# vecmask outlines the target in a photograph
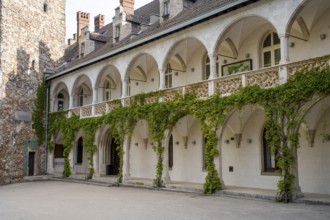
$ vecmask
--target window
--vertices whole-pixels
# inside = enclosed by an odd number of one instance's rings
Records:
[[[54,158],[64,158],[63,154],[64,150],[64,146],[60,144],[55,144],[54,153]]]
[[[171,135],[169,139],[168,150],[168,161],[169,169],[172,170],[173,166],[173,135]]]
[[[111,85],[110,81],[106,81],[104,91],[104,101],[108,101],[111,100]]]
[[[130,96],[131,94],[131,81],[129,77],[127,84],[127,95]]]
[[[210,60],[208,56],[205,56],[205,58],[204,63],[205,61],[204,69],[203,73],[202,80],[206,80],[209,79],[210,73],[211,72],[210,67]]]
[[[43,4],[43,9],[45,13],[48,11],[48,4],[46,3]]]
[[[57,107],[58,105],[58,111],[62,111],[64,108],[64,95],[61,93],[59,93],[57,97],[57,103],[58,101],[57,105],[58,103]]]
[[[84,92],[82,88],[79,93],[79,101],[78,106],[83,106],[84,102]]]
[[[204,59],[204,67],[203,71],[202,80],[208,80],[210,76],[211,72],[210,59],[207,55],[208,54],[205,54]],[[219,77],[219,72],[218,57],[216,59],[216,76]]]
[[[263,42],[263,47],[262,51],[263,59],[263,67],[269,67],[274,65],[278,65],[280,61],[281,57],[280,46],[280,40],[277,34],[278,33],[273,32],[268,35],[267,36]]]
[[[204,135],[203,135],[203,139],[202,154],[202,170],[205,171],[206,169],[206,163],[205,154],[206,150],[207,138],[204,137]]]
[[[165,74],[165,87],[167,88],[171,88],[172,86],[172,69],[170,63],[169,64],[168,62],[167,67]]]
[[[83,160],[83,140],[81,136],[78,140],[77,149],[76,155],[77,155],[76,163],[78,164],[82,164]]]
[[[164,2],[164,16],[169,16],[170,12],[170,1],[168,0]]]
[[[120,38],[120,25],[117,25],[115,28],[115,38]]]
[[[278,168],[276,164],[277,163],[276,160],[275,154],[276,153],[272,152],[271,148],[268,143],[266,139],[266,129],[264,129],[263,132],[263,167],[263,171],[266,172],[276,172],[274,171]]]

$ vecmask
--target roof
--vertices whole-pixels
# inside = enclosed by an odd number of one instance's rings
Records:
[[[84,57],[78,60],[74,60],[66,66],[67,71],[69,68],[70,70],[63,73],[67,73],[76,69],[74,68],[81,68],[84,64],[89,65],[88,61],[100,59],[101,60],[105,58],[103,57],[112,51],[117,51],[122,48],[126,48],[128,44],[132,44],[145,38],[152,38],[153,35],[160,35],[158,34],[167,29],[170,34],[174,26],[179,26],[183,23],[189,20],[196,20],[198,16],[204,19],[209,19],[213,17],[208,17],[207,13],[214,10],[220,12],[215,14],[217,15],[226,13],[229,11],[234,10],[239,6],[245,6],[246,4],[254,2],[259,0],[197,0],[192,6],[181,11],[178,15],[171,19],[162,23],[157,23],[153,24],[146,30],[142,31],[138,34],[134,33],[134,37],[129,36],[123,39],[117,44],[113,44],[110,40],[103,46]],[[157,6],[159,11],[159,0],[155,0],[150,3],[136,10],[134,17],[129,16],[137,22],[146,18],[138,17],[143,13],[149,16],[156,11]],[[151,13],[147,14],[147,8]],[[141,19],[139,21],[137,18]],[[183,27],[187,28],[188,26]],[[201,20],[197,22],[201,22]]]

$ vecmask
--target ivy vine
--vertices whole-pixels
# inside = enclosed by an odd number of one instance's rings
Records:
[[[220,178],[213,160],[219,155],[217,147],[218,138],[216,133],[218,129],[233,110],[241,109],[245,106],[257,104],[264,107],[266,118],[265,126],[266,130],[266,138],[275,154],[280,178],[278,185],[278,201],[290,201],[295,190],[294,185],[295,176],[293,170],[296,163],[295,150],[299,145],[299,122],[303,114],[301,110],[304,105],[314,99],[318,99],[330,95],[330,67],[304,69],[298,72],[284,84],[268,89],[264,89],[257,86],[249,86],[242,88],[237,92],[225,97],[216,94],[206,99],[197,99],[194,89],[184,96],[178,95],[174,101],[164,102],[146,103],[147,98],[158,99],[163,95],[163,91],[137,95],[130,100],[130,106],[122,107],[119,100],[111,101],[119,106],[106,115],[94,118],[81,119],[77,116],[66,118],[66,112],[50,113],[50,120],[48,141],[50,137],[61,130],[64,148],[65,165],[63,175],[67,176],[71,175],[71,169],[68,157],[77,131],[82,128],[83,132],[84,147],[89,154],[89,178],[93,177],[94,169],[93,156],[97,149],[94,143],[95,133],[101,125],[108,124],[118,147],[117,152],[120,157],[119,178],[121,182],[123,173],[123,144],[125,140],[130,141],[135,125],[141,119],[147,120],[150,136],[154,144],[153,148],[157,156],[156,173],[154,185],[161,188],[164,184],[162,180],[164,149],[163,143],[165,131],[172,129],[179,119],[187,115],[191,115],[198,120],[205,138],[207,138],[205,157],[207,174],[204,185],[204,193],[211,193],[222,188]],[[35,130],[41,135],[43,130],[39,127]],[[38,94],[38,99],[42,99],[43,93]],[[41,84],[40,90],[44,89]],[[39,140],[42,141],[42,135]]]

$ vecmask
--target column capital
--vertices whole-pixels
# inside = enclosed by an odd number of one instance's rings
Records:
[[[290,34],[288,33],[278,33],[278,37],[281,38],[289,38],[290,36]]]

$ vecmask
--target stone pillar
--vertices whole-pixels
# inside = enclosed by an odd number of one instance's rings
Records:
[[[280,65],[281,64],[288,64],[286,63],[290,62],[289,55],[289,48],[288,44],[289,36],[286,34],[281,34],[280,36],[279,34],[280,41],[281,57]]]
[[[93,156],[93,160],[94,172],[94,176],[96,177],[100,177],[99,162],[99,147],[98,147],[99,145],[95,142],[94,141],[94,145],[97,146],[98,149],[96,151]]]
[[[164,180],[165,184],[170,182],[171,180],[170,181],[169,168],[169,162],[168,158],[169,150],[168,137],[165,141],[164,139],[162,143],[164,147],[163,162],[163,170]],[[169,132],[170,131],[166,131],[165,133],[165,137],[167,137]]]
[[[293,186],[295,190],[293,197],[295,197],[292,199],[303,197],[303,195],[300,187],[299,180],[298,163],[298,159],[297,148],[295,148],[293,154],[293,155],[296,159],[296,164],[292,169],[292,173],[295,177],[294,182],[294,186]]]
[[[72,93],[69,97],[69,109],[72,109],[73,107],[73,102],[74,96]]]
[[[71,172],[73,175],[76,174],[74,168],[74,149],[75,143],[73,143],[73,146],[70,153],[68,157],[70,165]]]
[[[92,103],[94,104],[98,103],[98,87],[95,87],[93,93],[93,98]]]
[[[209,79],[213,79],[217,78],[217,55],[209,54],[210,64],[210,74]]]
[[[122,85],[122,98],[124,98],[128,96],[128,87],[127,89],[128,83],[128,79],[124,79]]]
[[[159,72],[160,76],[159,74],[159,83],[160,81],[159,88],[160,90],[165,89],[165,74],[166,70],[164,70],[160,69]]]
[[[281,59],[280,64],[283,65],[288,64],[286,63],[290,62],[289,55],[289,47],[288,43],[289,37],[287,34],[282,34],[280,35],[279,36],[280,40],[281,52]],[[288,71],[287,66],[280,66],[279,73],[279,83],[282,84],[286,83],[286,82],[288,78]]]
[[[48,151],[48,155],[47,166],[47,173],[50,174],[54,174],[54,149],[52,152]]]
[[[123,145],[124,150],[123,161],[123,182],[130,178],[130,162],[129,164],[130,158],[130,144],[131,140],[127,137],[126,136]]]

